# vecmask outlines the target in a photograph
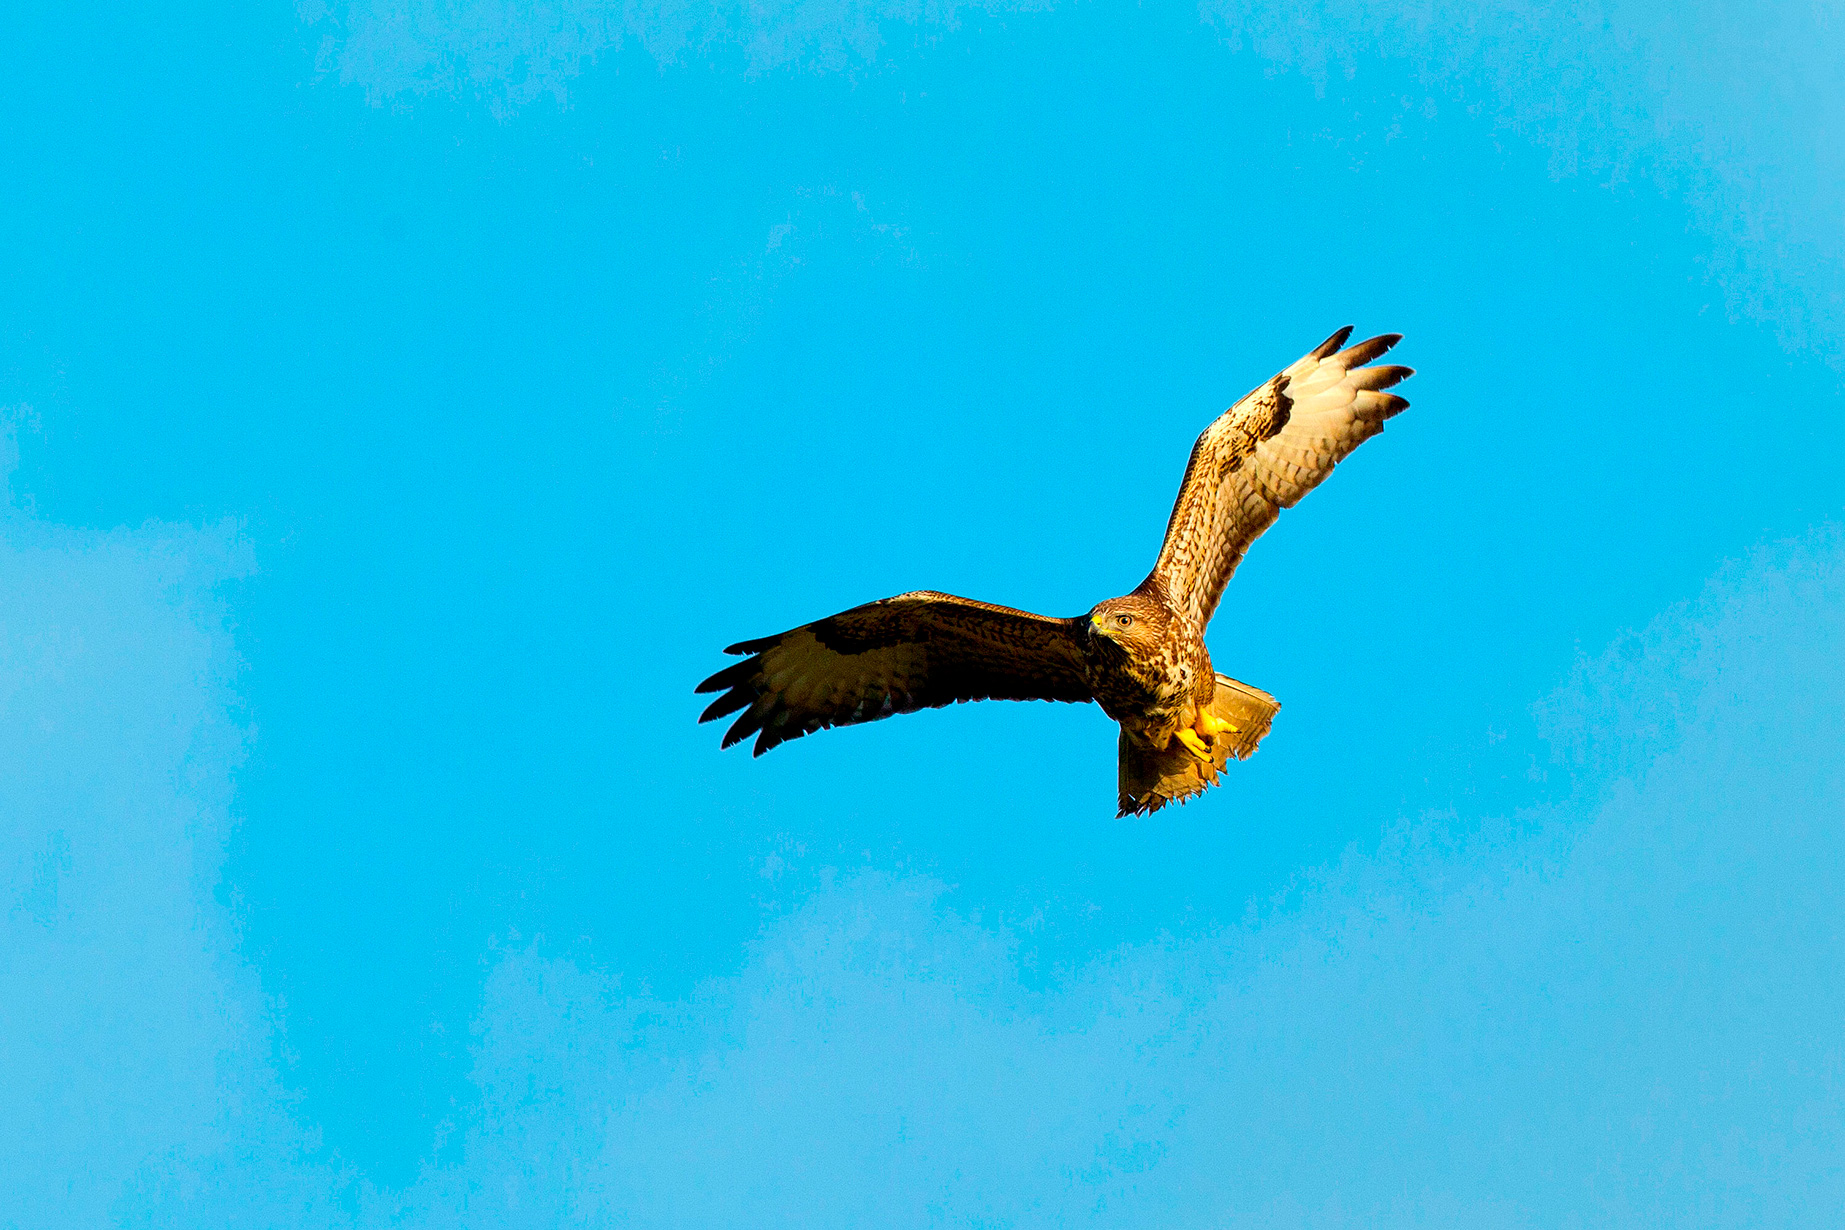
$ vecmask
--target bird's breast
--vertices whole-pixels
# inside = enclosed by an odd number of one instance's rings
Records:
[[[1092,693],[1103,710],[1114,720],[1137,728],[1149,721],[1162,722],[1186,706],[1194,690],[1194,669],[1187,669],[1187,664],[1168,656],[1146,661],[1090,663],[1088,680]]]

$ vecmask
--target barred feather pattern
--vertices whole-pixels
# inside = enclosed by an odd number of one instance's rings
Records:
[[[1200,629],[1207,625],[1232,574],[1253,542],[1277,520],[1280,510],[1290,507],[1331,474],[1333,468],[1409,403],[1386,390],[1413,374],[1412,369],[1395,365],[1366,366],[1401,340],[1397,333],[1378,336],[1343,349],[1352,329],[1348,326],[1230,407],[1201,434],[1192,451],[1156,565],[1142,588],[1158,585]]]
[[[723,693],[700,715],[701,723],[739,713],[724,737],[724,748],[754,735],[756,756],[785,741],[827,728],[868,722],[901,713],[979,699],[1091,701],[1077,620],[1053,618],[933,591],[918,591],[866,604],[774,636],[732,645],[725,651],[747,657],[703,681],[695,691]]]

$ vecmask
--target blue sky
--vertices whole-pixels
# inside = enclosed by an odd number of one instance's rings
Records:
[[[0,40],[7,192],[0,209],[0,406],[8,407],[0,565],[0,861],[6,869],[0,1225],[1819,1225],[1843,1194],[1838,876],[1845,868],[1839,426],[1845,337],[1841,32],[1805,5],[1377,7],[1355,4],[1148,10],[1122,5],[500,6],[464,3],[20,10]],[[1191,438],[1228,401],[1343,323],[1404,333],[1413,407],[1251,552],[1210,634],[1216,663],[1283,699],[1275,734],[1203,801],[1131,823],[1112,818],[1112,733],[1093,708],[982,705],[830,734],[752,761],[692,722],[720,645],[925,585],[1064,615],[1132,586],[1148,567]]]

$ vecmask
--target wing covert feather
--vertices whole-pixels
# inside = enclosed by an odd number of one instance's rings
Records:
[[[1242,399],[1206,428],[1194,446],[1153,572],[1148,579],[1203,627],[1210,619],[1233,572],[1251,544],[1276,520],[1279,514],[1324,480],[1337,464],[1409,404],[1402,398],[1384,391],[1414,373],[1405,366],[1363,366],[1395,346],[1401,335],[1385,334],[1342,349],[1351,333],[1349,325]]]
[[[703,681],[696,691],[722,693],[700,716],[701,723],[742,711],[723,738],[724,748],[756,734],[755,754],[820,729],[872,721],[895,714],[979,699],[1091,701],[1075,620],[1057,619],[935,592],[917,591],[857,607],[774,636],[738,643],[725,652],[749,656]]]

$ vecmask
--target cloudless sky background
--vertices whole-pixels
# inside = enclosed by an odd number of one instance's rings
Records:
[[[788,6],[351,5],[16,7],[0,26],[0,405],[8,406],[10,503],[0,528],[0,763],[8,894],[0,1224],[1352,1225],[1830,1224],[1845,1172],[1839,874],[1845,870],[1839,430],[1845,346],[1844,34],[1802,4],[1421,7],[799,4]],[[1412,407],[1251,551],[1209,635],[1216,664],[1284,702],[1264,749],[1192,806],[1116,821],[1112,727],[1093,707],[983,705],[826,734],[753,761],[693,722],[720,646],[914,587],[1073,615],[1145,575],[1193,437],[1222,407],[1344,323],[1403,334]]]

